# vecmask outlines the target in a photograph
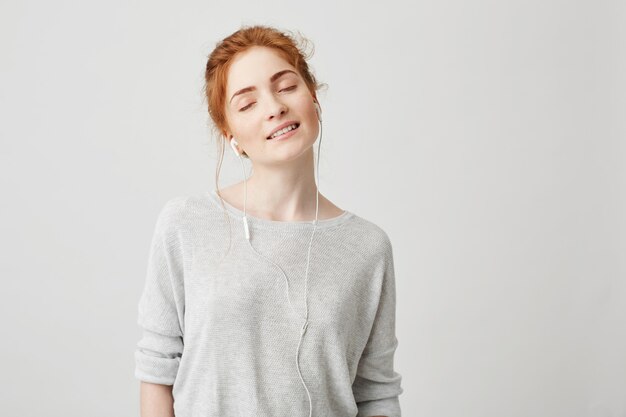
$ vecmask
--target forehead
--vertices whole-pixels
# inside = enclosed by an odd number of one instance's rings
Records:
[[[255,46],[237,55],[232,62],[227,73],[227,90],[228,98],[236,90],[249,86],[258,85],[268,82],[271,76],[278,71],[289,68],[297,72],[295,68],[291,65],[275,50],[271,48]]]

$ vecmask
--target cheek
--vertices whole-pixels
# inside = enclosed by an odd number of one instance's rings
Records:
[[[241,136],[245,135],[249,135],[251,131],[254,127],[256,123],[254,120],[254,118],[249,115],[234,115],[231,120],[232,120],[232,125],[233,131],[238,133]]]
[[[310,112],[310,119],[313,124],[317,124],[319,121],[317,113],[315,107],[313,107]]]
[[[251,121],[245,121],[240,124],[239,131],[242,136],[249,144],[248,146],[255,146],[255,144],[260,143],[260,138],[264,139],[264,132],[262,123]]]
[[[311,122],[312,121],[316,121],[317,119],[316,110],[315,112],[315,107],[307,103],[300,106],[299,105],[298,112],[299,114],[304,115],[307,121]]]

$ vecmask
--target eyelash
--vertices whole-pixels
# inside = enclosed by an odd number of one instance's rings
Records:
[[[238,110],[241,112],[243,112],[250,108],[251,105],[255,103],[251,103],[245,106]],[[294,86],[287,87],[283,89],[282,89],[279,91],[289,90],[291,91],[297,87],[297,85],[292,85]]]

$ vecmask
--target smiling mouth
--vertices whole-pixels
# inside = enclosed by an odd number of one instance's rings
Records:
[[[284,135],[292,132],[298,129],[300,125],[300,123],[295,123],[295,128],[288,131],[280,135],[272,137],[271,136],[266,138],[266,140],[270,140],[278,138]]]

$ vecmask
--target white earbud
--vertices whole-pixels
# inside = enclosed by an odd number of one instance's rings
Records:
[[[240,157],[240,154],[236,147],[237,144],[238,146],[238,143],[234,137],[230,140],[230,145],[234,152],[237,157]]]
[[[317,102],[314,102],[318,118],[320,122],[322,121],[321,114],[321,108]]]

